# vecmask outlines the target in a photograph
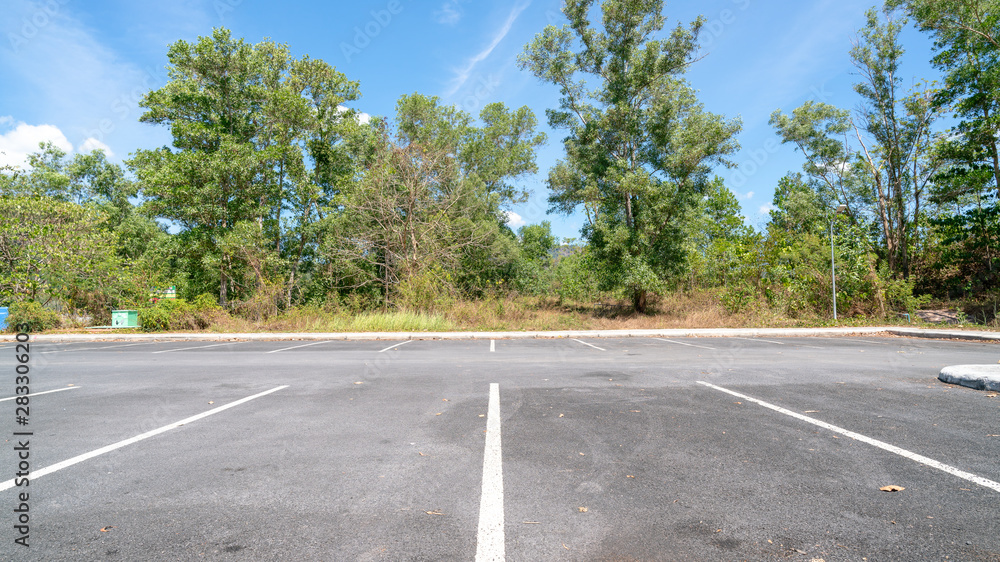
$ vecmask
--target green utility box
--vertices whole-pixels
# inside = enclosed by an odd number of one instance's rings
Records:
[[[138,311],[134,310],[112,310],[112,328],[135,328],[139,327],[138,318]]]

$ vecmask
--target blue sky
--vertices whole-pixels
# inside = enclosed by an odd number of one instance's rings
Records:
[[[539,174],[519,180],[534,194],[528,203],[513,208],[512,226],[550,220],[557,237],[578,237],[582,217],[547,215],[545,178],[549,167],[561,156],[563,131],[550,131],[545,123],[544,110],[557,105],[558,90],[517,69],[516,58],[528,41],[546,25],[564,23],[558,0],[430,0],[400,0],[297,2],[276,3],[259,0],[179,0],[153,3],[64,0],[0,0],[0,152],[0,163],[16,163],[41,140],[51,140],[70,152],[105,148],[117,162],[139,149],[170,144],[167,129],[139,123],[138,101],[147,90],[164,85],[167,46],[178,39],[193,40],[222,25],[253,44],[267,38],[289,45],[294,55],[324,59],[361,85],[362,98],[352,106],[367,114],[393,116],[397,98],[413,91],[435,96],[476,114],[484,104],[499,100],[511,107],[530,106],[550,138],[538,154]],[[776,108],[787,112],[811,99],[851,109],[858,103],[851,86],[856,77],[847,52],[873,0],[827,0],[808,2],[745,0],[666,1],[665,13],[671,27],[703,14],[709,21],[703,36],[703,58],[687,75],[709,111],[743,119],[738,169],[717,171],[741,201],[748,224],[763,226],[777,180],[786,173],[801,170],[802,158],[789,146],[781,146],[767,121]],[[931,41],[909,27],[903,36],[908,58],[902,72],[907,82],[938,77],[929,64]]]

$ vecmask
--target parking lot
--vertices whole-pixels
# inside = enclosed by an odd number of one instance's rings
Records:
[[[422,341],[288,341],[35,343],[31,348],[31,479],[29,488],[13,486],[16,467],[13,375],[2,377],[0,411],[7,434],[2,452],[0,541],[12,560],[571,560],[587,561],[688,560],[1000,560],[1000,536],[995,532],[1000,496],[1000,396],[941,383],[936,376],[944,365],[1000,362],[998,344],[870,336],[814,338],[663,338]],[[30,490],[31,548],[14,546],[17,493]],[[0,343],[0,369],[13,374],[14,345]]]

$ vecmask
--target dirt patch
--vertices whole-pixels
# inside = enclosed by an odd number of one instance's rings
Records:
[[[958,310],[938,309],[940,310],[925,310],[917,311],[916,316],[925,321],[931,323],[936,323],[959,324]]]

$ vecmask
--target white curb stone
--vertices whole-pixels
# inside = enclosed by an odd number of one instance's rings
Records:
[[[1000,365],[960,365],[945,367],[939,374],[939,380],[947,383],[956,384],[978,390],[1000,391]]]

